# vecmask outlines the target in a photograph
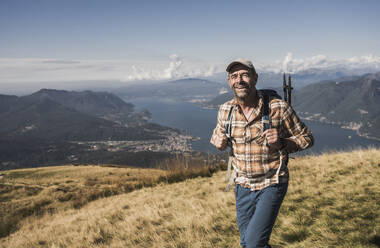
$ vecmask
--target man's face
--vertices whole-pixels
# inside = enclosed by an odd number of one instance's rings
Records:
[[[256,88],[255,87],[257,80],[257,75],[255,74],[251,71],[249,71],[247,67],[238,64],[238,65],[233,66],[229,73],[228,80],[229,84],[235,95],[235,97],[239,99],[239,100],[243,100],[251,94],[256,92]]]

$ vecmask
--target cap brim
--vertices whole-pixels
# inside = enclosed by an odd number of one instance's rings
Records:
[[[240,62],[235,61],[231,63],[227,66],[226,71],[229,72],[233,66],[240,64],[247,67],[247,66],[243,64]]]
[[[231,70],[233,66],[238,65],[244,65],[242,66],[249,68],[247,69],[251,69],[255,70],[253,65],[251,61],[245,60],[238,60],[240,59],[236,60],[232,62],[227,66],[226,71],[229,72],[231,71],[229,70]]]

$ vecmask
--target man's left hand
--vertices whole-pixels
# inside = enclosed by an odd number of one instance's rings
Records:
[[[264,135],[266,139],[268,144],[272,147],[274,148],[278,148],[281,147],[280,141],[278,136],[278,132],[277,129],[273,128],[269,129],[267,129],[267,130],[263,132],[263,136]]]

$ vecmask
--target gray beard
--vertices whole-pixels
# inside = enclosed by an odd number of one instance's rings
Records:
[[[233,91],[236,99],[240,101],[244,101],[251,93],[251,89],[248,90],[250,91],[240,94],[242,93],[236,93],[238,92],[234,89]]]

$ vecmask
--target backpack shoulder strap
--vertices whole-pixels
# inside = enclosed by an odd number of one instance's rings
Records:
[[[263,131],[264,131],[271,128],[270,109],[270,100],[274,98],[281,99],[281,98],[277,93],[275,90],[267,89],[261,89],[263,90],[258,90],[258,94],[263,98],[263,110],[262,108],[263,113],[262,115]]]
[[[226,136],[230,139],[231,137],[232,121],[232,114],[234,110],[235,106],[233,104],[230,108],[225,128],[225,132]]]
[[[229,139],[230,147],[229,158],[227,166],[227,171],[226,180],[228,183],[227,187],[226,188],[226,192],[229,192],[236,176],[236,171],[233,165],[233,155],[232,140],[231,142],[232,136],[232,119],[233,119],[232,115],[234,111],[235,107],[235,105],[232,105],[229,112],[226,124],[225,133],[228,139]]]

